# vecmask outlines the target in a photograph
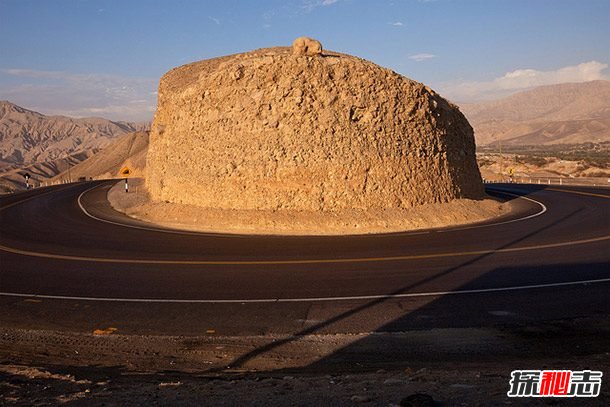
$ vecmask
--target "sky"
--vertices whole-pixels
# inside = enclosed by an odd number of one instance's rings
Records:
[[[0,0],[0,98],[46,114],[60,114],[78,117],[99,116],[115,120],[150,121],[156,108],[156,91],[160,77],[171,68],[194,61],[271,46],[290,45],[294,38],[305,35],[318,39],[326,49],[359,56],[427,85],[454,102],[472,102],[495,99],[534,86],[610,78],[610,0],[232,0]]]

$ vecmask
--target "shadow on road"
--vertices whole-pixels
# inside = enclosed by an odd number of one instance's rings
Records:
[[[416,289],[438,279],[448,276],[458,271],[473,265],[493,255],[495,252],[491,252],[476,256],[462,263],[431,275],[417,282],[403,286],[389,293],[385,296],[371,301],[339,314],[322,322],[316,324],[306,328],[286,338],[269,343],[237,358],[227,365],[233,368],[238,368],[243,366],[252,360],[264,354],[305,336],[317,333],[325,328],[383,303],[398,295],[412,292]],[[495,250],[499,250],[509,248],[549,229],[560,223],[570,219],[582,210],[582,208],[570,212],[562,217],[544,226],[532,231],[526,232],[520,237],[495,248]],[[401,328],[408,325],[408,315],[401,317],[401,321],[395,321]],[[383,327],[379,330],[384,331]]]
[[[495,292],[460,295],[447,295],[430,298],[430,302],[422,304],[414,302],[411,311],[377,328],[373,333],[334,352],[307,366],[304,370],[319,371],[345,371],[350,367],[361,366],[365,369],[377,369],[410,362],[435,364],[485,362],[499,363],[503,360],[528,360],[548,358],[564,359],[589,355],[603,355],[608,351],[607,339],[610,334],[610,303],[607,299],[608,282],[592,287],[586,284],[514,291],[507,295],[499,295]],[[489,286],[491,281],[498,285],[498,279],[516,279],[521,284],[543,284],[537,276],[551,283],[570,280],[564,274],[578,272],[583,280],[599,278],[600,274],[610,278],[607,262],[562,264],[549,266],[499,267],[457,288],[456,290],[475,290]]]

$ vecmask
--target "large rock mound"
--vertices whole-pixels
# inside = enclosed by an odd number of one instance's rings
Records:
[[[152,199],[219,209],[293,210],[322,212],[361,209],[411,208],[422,204],[447,202],[459,198],[480,199],[484,193],[476,158],[472,127],[458,109],[426,86],[369,62],[355,57],[326,51],[320,55],[293,55],[291,48],[271,48],[193,63],[173,69],[161,78],[158,95],[158,107],[153,124],[147,161],[147,186]]]

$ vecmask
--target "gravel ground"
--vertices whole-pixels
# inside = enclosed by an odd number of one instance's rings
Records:
[[[607,317],[514,328],[438,330],[388,334],[314,335],[298,338],[287,345],[261,354],[245,363],[236,363],[241,358],[283,338],[269,336],[243,337],[183,337],[119,335],[109,329],[83,333],[0,328],[0,405],[152,405],[350,406],[355,405],[387,406],[398,405],[428,406],[529,405],[610,405],[610,389],[607,382],[610,365]],[[592,399],[510,399],[505,395],[509,388],[510,372],[515,369],[542,369],[603,370],[604,376],[600,397]],[[424,338],[438,337],[447,348],[452,341],[451,352],[438,353],[423,349],[405,349],[407,343],[413,343]],[[367,337],[367,347],[353,348],[349,345]],[[480,352],[473,351],[471,344],[480,341]],[[559,335],[558,326],[570,334]]]

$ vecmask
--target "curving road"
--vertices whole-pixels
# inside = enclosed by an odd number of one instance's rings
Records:
[[[113,181],[106,181],[49,187],[0,198],[0,325],[5,327],[58,329],[89,332],[104,323],[119,327],[121,333],[198,335],[210,329],[225,335],[300,333],[392,331],[452,327],[473,327],[610,314],[610,189],[547,187],[528,185],[490,185],[487,192],[501,199],[510,199],[517,211],[509,216],[485,224],[409,233],[334,237],[293,237],[202,234],[156,229],[114,211],[104,198]]]

